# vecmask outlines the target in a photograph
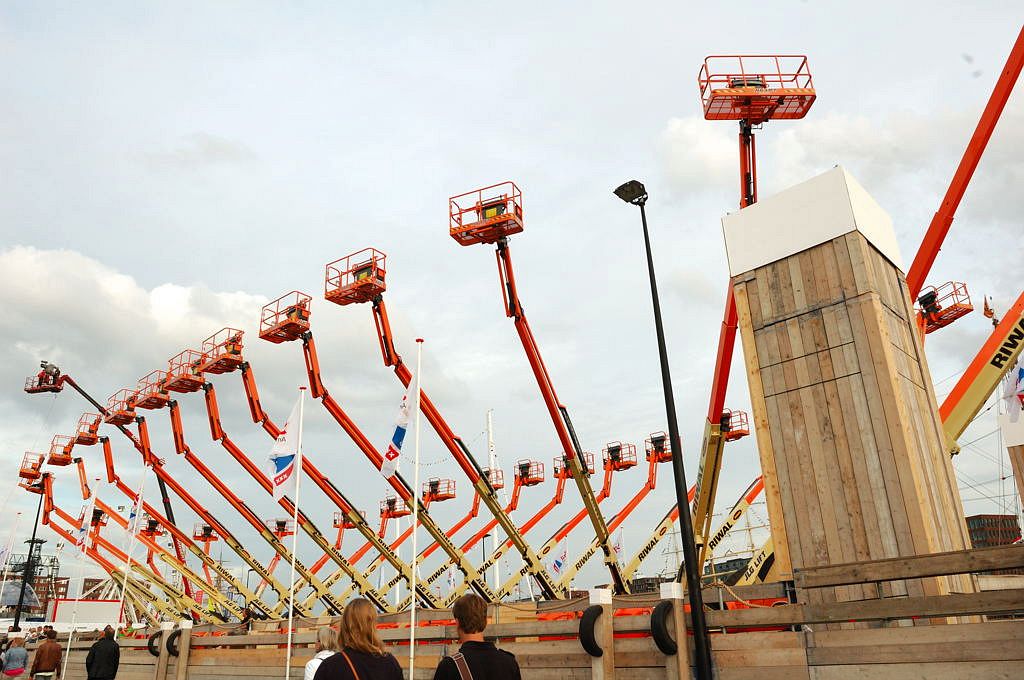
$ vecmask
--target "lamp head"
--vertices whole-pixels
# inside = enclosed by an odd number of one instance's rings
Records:
[[[646,203],[648,196],[647,192],[643,184],[637,180],[629,180],[614,190],[615,195],[625,202],[641,206]]]

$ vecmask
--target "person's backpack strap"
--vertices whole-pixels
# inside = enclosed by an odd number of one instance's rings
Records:
[[[350,658],[345,651],[341,651],[340,653],[344,658],[348,665],[351,671],[352,675],[355,680],[361,680],[361,679],[352,662]]]
[[[450,657],[454,662],[459,672],[461,680],[474,680],[463,653],[459,652]]]

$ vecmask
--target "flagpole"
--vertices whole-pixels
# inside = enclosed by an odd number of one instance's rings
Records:
[[[67,665],[70,655],[73,636],[77,622],[79,604],[84,586],[84,567],[87,554],[92,517],[95,507],[95,502],[98,491],[99,478],[95,478],[97,483],[91,491],[88,504],[84,511],[82,526],[85,530],[78,553],[80,586],[73,607],[72,620],[67,642],[68,648],[63,661],[62,677],[67,677]]]
[[[293,506],[292,545],[291,550],[288,625],[288,630],[286,650],[286,673],[285,680],[290,680],[291,662],[291,655],[293,643],[293,628],[297,540],[297,529],[299,506],[299,490],[302,474],[302,435],[304,402],[306,391],[305,386],[299,386],[300,394],[296,448],[293,471],[295,478],[295,495]]]
[[[420,408],[422,352],[423,338],[417,338],[416,392],[415,399],[414,452],[413,516],[412,521],[413,530],[411,552],[411,575],[410,588],[411,594],[410,621],[409,676],[410,680],[414,679],[415,665],[416,601],[417,575],[417,559],[418,555],[417,540],[418,519],[420,503],[419,495],[420,481]]]
[[[6,548],[2,570],[3,570],[2,581],[0,581],[0,601],[2,601],[3,594],[5,589],[8,578],[8,565],[10,561],[10,557],[20,524],[22,512],[18,511],[16,517],[16,521]]]
[[[121,590],[119,606],[119,620],[123,615],[123,611],[125,603],[126,591],[132,560],[132,555],[136,541],[136,536],[139,525],[143,504],[143,497],[146,477],[148,470],[148,466],[144,464],[142,476],[133,505],[133,512],[134,516],[129,516],[129,521],[128,530],[130,535],[129,539]]]

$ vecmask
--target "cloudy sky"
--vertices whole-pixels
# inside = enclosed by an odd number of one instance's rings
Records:
[[[295,288],[314,295],[313,323],[327,386],[373,441],[385,445],[403,389],[381,362],[369,308],[332,306],[321,299],[324,263],[370,245],[388,252],[388,304],[400,353],[413,361],[416,337],[424,336],[424,386],[481,461],[485,456],[484,413],[493,408],[497,451],[508,476],[519,457],[551,462],[559,447],[511,322],[504,316],[493,257],[486,246],[463,249],[446,236],[447,196],[513,178],[524,191],[526,230],[511,241],[520,294],[556,386],[587,449],[598,451],[612,439],[637,443],[665,425],[643,252],[635,210],[615,200],[610,189],[632,176],[645,181],[688,473],[693,480],[727,277],[719,220],[737,201],[735,126],[702,119],[695,76],[707,53],[808,53],[820,98],[805,121],[768,124],[758,137],[762,197],[842,163],[893,216],[904,257],[910,262],[1021,25],[1016,4],[787,2],[732,2],[723,10],[677,2],[457,3],[104,3],[102,7],[16,1],[0,9],[0,52],[8,66],[0,76],[0,336],[2,476],[13,481],[23,451],[45,449],[53,433],[69,433],[86,405],[76,394],[30,398],[19,389],[42,357],[56,362],[101,400],[227,324],[247,330],[246,351],[273,419],[283,422],[305,373],[298,344],[270,345],[255,337],[261,304]],[[1024,100],[1015,94],[992,140],[929,280],[963,280],[1003,308],[1021,292]],[[321,407],[309,404],[305,439],[310,456],[373,518],[385,485]],[[996,512],[1017,506],[990,410],[964,436],[974,442],[956,462],[968,512]],[[267,519],[282,514],[209,436],[200,396],[182,397],[188,440],[195,452]],[[927,340],[938,395],[948,391],[990,329],[979,313]],[[238,374],[215,378],[228,433],[257,461],[266,458],[270,440],[250,422]],[[165,412],[149,414],[155,445],[167,468],[218,517],[231,517],[229,506],[172,451]],[[461,498],[435,508],[441,525],[452,524],[468,507],[467,485],[431,432],[423,432],[424,475],[457,477]],[[729,446],[718,505],[729,506],[759,472],[753,437]],[[630,555],[672,500],[667,466],[656,492],[624,533]],[[32,513],[34,496],[0,489],[0,540],[7,541],[18,513]],[[136,453],[116,437],[118,472],[133,485],[141,474]],[[310,485],[302,506],[327,530],[333,507]],[[580,504],[570,489],[564,508],[530,535],[538,545]],[[614,511],[643,483],[637,468],[615,478]],[[57,470],[59,502],[77,513],[73,470]],[[525,492],[520,515],[532,514],[553,492],[552,481]],[[734,370],[727,405],[749,408],[742,371]],[[232,517],[238,535],[263,557],[256,533]],[[605,580],[597,566],[582,573],[580,586]],[[99,451],[84,450],[91,474],[101,473]],[[656,553],[644,571],[660,571],[666,559]],[[315,560],[315,546],[300,541],[301,556]],[[177,502],[182,525],[196,518]],[[582,529],[570,545],[575,553],[585,542]]]

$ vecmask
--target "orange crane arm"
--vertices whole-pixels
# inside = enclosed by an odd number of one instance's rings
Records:
[[[193,453],[186,443],[184,449],[177,452],[231,505],[233,509],[255,529],[277,554],[294,561],[296,572],[302,574],[318,592],[319,597],[330,611],[340,614],[344,607],[316,577],[309,574],[304,563],[294,557],[288,549],[259,518],[257,514]],[[175,442],[184,444],[184,440],[179,411],[176,401],[168,402]],[[281,583],[274,578],[270,570],[264,568],[265,574],[260,574],[263,580],[275,585],[275,590],[286,593],[290,592]],[[148,434],[144,419],[140,418],[139,423],[143,441],[148,443]],[[218,527],[218,533],[224,536]]]
[[[616,592],[629,593],[629,586],[621,577],[616,558],[610,544],[610,535],[581,460],[583,453],[578,441],[566,408],[559,400],[520,302],[518,295],[507,238],[503,237],[497,243],[496,255],[506,313],[512,319],[529,362],[578,490],[600,546]],[[547,573],[542,564],[541,570],[547,578]]]
[[[354,525],[373,547],[377,549],[396,569],[408,583],[412,582],[410,566],[399,558],[397,554],[367,523],[364,517],[331,481],[317,468],[308,455],[302,455],[301,466],[304,472]],[[223,435],[215,400],[208,397],[208,414],[211,419],[211,431],[215,439],[229,440]],[[256,386],[249,363],[244,363],[242,366],[243,382],[251,403]],[[275,439],[281,432],[261,408],[259,414],[261,425],[271,438]],[[439,603],[427,587],[418,585],[417,592],[426,607],[434,607]],[[242,454],[235,457],[243,466],[252,471],[254,465]],[[355,565],[365,552],[347,561]]]
[[[461,438],[456,435],[425,392],[420,390],[420,409],[475,489],[474,505],[482,499],[496,522],[519,552],[529,572],[547,598],[554,599],[564,594],[555,587],[541,560],[503,509],[493,486]],[[392,333],[383,296],[378,294],[373,302],[374,320],[385,365],[393,367],[395,374],[404,387],[408,387],[412,379],[412,373],[395,349]]]
[[[306,331],[302,336],[303,348],[311,395],[315,398],[319,398],[324,407],[357,446],[376,469],[380,470],[383,460],[382,456],[325,388],[320,375],[319,364],[312,332]],[[434,539],[440,543],[450,558],[455,561],[479,595],[488,601],[495,602],[495,595],[477,569],[469,560],[441,530],[430,515],[424,510],[422,502],[413,492],[408,484],[400,474],[395,473],[386,480],[399,497],[412,509],[417,502],[420,506],[419,516],[422,525]],[[425,588],[428,595],[433,599],[433,594]],[[307,458],[303,457],[304,470]]]
[[[1024,65],[1024,28],[1022,28],[1009,55],[981,117],[956,170],[944,197],[927,230],[921,245],[906,276],[911,300],[916,299],[947,235],[957,210],[992,134]]]

